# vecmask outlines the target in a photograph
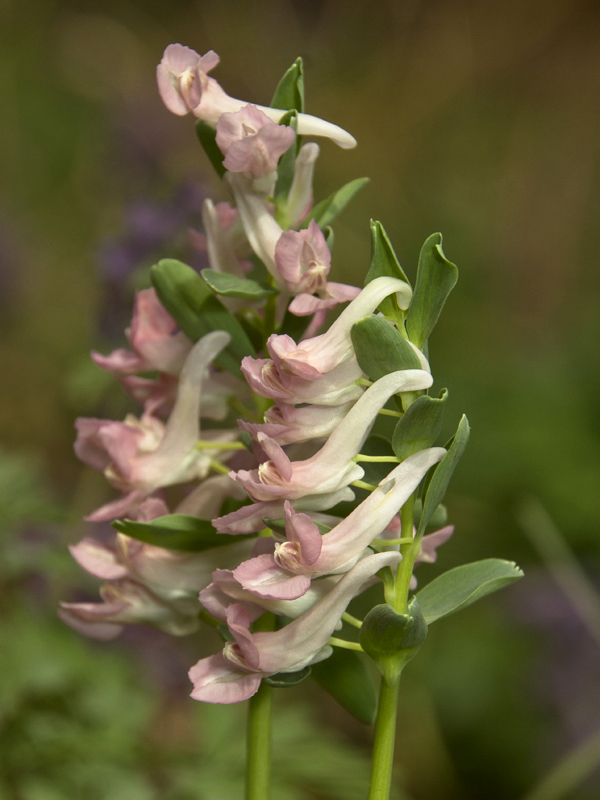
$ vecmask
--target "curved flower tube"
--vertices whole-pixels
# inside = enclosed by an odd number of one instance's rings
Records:
[[[428,388],[432,383],[432,375],[422,370],[402,370],[384,376],[373,384],[360,398],[333,432],[323,447],[312,457],[303,461],[291,462],[280,446],[263,433],[257,433],[257,440],[269,457],[268,461],[251,471],[241,470],[230,475],[241,484],[255,501],[265,501],[276,498],[294,500],[306,495],[334,492],[361,478],[365,471],[353,460],[366,438],[379,411],[393,394],[406,391],[414,391]]]
[[[285,504],[287,542],[275,544],[274,554],[262,554],[241,564],[233,573],[243,588],[260,597],[272,599],[295,599],[302,596],[309,588],[313,579],[325,575],[347,572],[361,556],[372,540],[380,535],[417,487],[429,469],[443,458],[446,453],[444,448],[436,447],[421,451],[409,457],[391,472],[367,498],[347,517],[326,534],[321,535],[317,526],[306,514],[296,513],[289,502]]]
[[[219,63],[219,56],[212,50],[201,56],[193,50],[180,44],[171,44],[166,48],[162,59],[157,68],[157,79],[160,96],[167,107],[173,114],[184,115],[191,111],[194,115],[215,127],[223,113],[239,111],[249,103],[228,96],[215,79],[208,77],[208,73]],[[297,133],[301,135],[311,135],[328,137],[341,147],[346,149],[356,146],[356,140],[349,133],[338,126],[308,114],[300,113],[298,117]],[[255,106],[277,124],[287,111],[261,106]]]
[[[325,334],[303,341],[298,345],[287,335],[272,335],[269,339],[267,345],[270,354],[279,369],[307,380],[316,380],[339,364],[352,357],[351,327],[357,322],[372,313],[383,299],[392,293],[396,293],[399,305],[403,309],[407,308],[413,295],[409,285],[403,281],[392,277],[379,277],[370,282],[346,308]]]
[[[256,424],[238,420],[238,427],[247,432],[256,440],[259,433],[265,434],[271,439],[281,446],[294,443],[298,443],[320,438],[327,438],[343,420],[354,403],[349,402],[339,406],[308,405],[299,408],[285,403],[270,407],[264,414],[265,423]]]
[[[205,477],[210,469],[211,458],[224,456],[217,451],[197,450],[195,446],[199,436],[202,380],[208,365],[229,342],[229,334],[218,330],[205,336],[192,348],[181,373],[176,402],[166,426],[159,420],[146,415],[139,421],[129,416],[123,423],[89,419],[77,420],[78,435],[75,447],[76,456],[94,468],[103,471],[110,482],[123,493],[121,498],[102,507],[87,518],[91,521],[101,521],[115,518],[138,506],[141,501],[159,488]],[[234,441],[236,432],[208,431],[206,438],[218,441]]]
[[[190,670],[189,675],[194,687],[191,695],[193,699],[215,703],[235,703],[249,698],[258,690],[262,678],[282,672],[294,672],[329,657],[333,649],[327,644],[348,604],[363,584],[383,567],[398,563],[400,557],[399,553],[387,552],[369,556],[361,561],[343,577],[333,590],[298,618],[278,631],[253,633],[249,632],[250,614],[240,603],[229,606],[226,612],[228,625],[236,643],[227,642],[221,653],[201,660]]]

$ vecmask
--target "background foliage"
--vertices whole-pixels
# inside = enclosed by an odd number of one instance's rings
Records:
[[[560,758],[600,728],[598,644],[549,573],[547,565],[518,522],[519,503],[532,494],[544,504],[593,582],[599,583],[599,274],[594,229],[600,206],[600,8],[582,0],[505,0],[353,1],[329,0],[135,1],[1,0],[0,5],[0,307],[1,441],[0,798],[10,800],[231,798],[241,776],[240,709],[212,709],[188,701],[187,666],[214,649],[214,641],[188,640],[177,643],[154,631],[131,631],[115,643],[98,645],[82,639],[54,619],[57,599],[95,597],[96,587],[71,562],[65,547],[90,531],[80,517],[108,498],[103,479],[78,464],[72,454],[73,420],[78,415],[120,417],[129,403],[87,357],[91,346],[105,351],[122,340],[134,288],[157,257],[192,259],[186,228],[199,225],[202,197],[218,190],[189,121],[175,118],[164,109],[155,90],[154,69],[167,43],[180,41],[198,50],[215,49],[223,59],[216,76],[231,95],[268,104],[276,81],[298,54],[305,58],[308,111],[346,126],[360,141],[354,152],[323,143],[317,174],[317,199],[356,176],[372,179],[335,224],[334,279],[361,284],[368,265],[369,217],[382,220],[407,274],[413,279],[420,245],[432,231],[443,231],[445,253],[460,267],[460,279],[431,342],[436,388],[450,387],[445,420],[450,433],[464,410],[474,431],[446,501],[458,530],[434,567],[421,567],[422,581],[455,564],[486,557],[515,558],[528,574],[522,583],[434,627],[427,644],[406,672],[398,749],[399,785],[415,800],[521,798]],[[315,687],[302,714],[295,706],[307,686],[278,693],[277,798],[363,797],[371,732],[354,723]],[[597,797],[600,779],[594,774],[564,796],[576,800]]]

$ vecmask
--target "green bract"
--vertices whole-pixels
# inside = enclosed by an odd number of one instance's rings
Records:
[[[458,268],[444,256],[441,244],[443,236],[439,233],[434,233],[426,240],[420,252],[416,284],[413,297],[406,320],[406,326],[410,339],[421,350],[436,324],[449,294],[458,279]]]
[[[413,656],[424,642],[427,636],[427,625],[424,617],[420,609],[418,600],[414,596],[408,607],[406,614],[399,614],[388,604],[377,605],[370,610],[363,622],[360,632],[360,644],[368,655],[378,663],[404,652],[409,657]]]
[[[112,524],[116,530],[129,536],[149,544],[177,551],[199,552],[209,549],[226,545],[246,539],[247,535],[224,536],[217,533],[213,527],[210,521],[182,514],[170,514],[148,522],[141,522],[129,520],[116,520]]]
[[[425,620],[429,624],[442,617],[452,614],[473,603],[477,600],[514,582],[523,576],[523,572],[515,563],[499,559],[487,559],[454,568],[437,577],[416,594]]]
[[[256,352],[248,336],[234,315],[227,310],[214,295],[210,288],[192,268],[175,259],[164,259],[151,268],[151,277],[153,285],[162,304],[175,320],[183,332],[194,342],[212,330],[223,330],[231,335],[231,341],[228,347],[217,356],[215,363],[238,377],[241,373],[239,365],[242,358],[248,355],[255,356]]]
[[[303,221],[301,227],[306,229],[313,218],[322,229],[329,225],[341,212],[351,200],[357,192],[361,190],[369,182],[370,178],[358,178],[350,182],[321,202],[315,206]]]
[[[455,468],[467,445],[470,433],[470,428],[467,418],[464,414],[461,419],[455,435],[446,445],[447,453],[440,463],[435,467],[429,478],[425,481],[423,493],[424,497],[422,514],[419,523],[418,533],[421,534],[427,526],[432,515],[444,498],[450,480]]]
[[[298,57],[282,77],[276,89],[270,104],[271,108],[283,109],[285,110],[294,109],[299,112],[304,112],[304,90],[303,61],[301,57]]]
[[[204,269],[201,273],[202,278],[212,291],[217,294],[227,297],[237,298],[251,300],[259,300],[276,293],[276,290],[250,279],[244,279],[228,273],[220,272],[210,269]]]
[[[409,281],[401,267],[395,252],[382,224],[378,221],[370,220],[371,240],[371,258],[370,267],[364,281],[365,286],[377,277],[387,276],[401,279],[410,285]],[[383,313],[396,319],[401,318],[401,313],[397,303],[396,297],[392,295],[384,299],[379,306]]]
[[[392,372],[407,369],[422,369],[421,363],[414,349],[398,330],[384,319],[373,315],[365,318],[354,324],[351,331],[351,336],[357,359],[360,366],[370,380],[375,381]]]
[[[374,721],[377,708],[377,697],[370,674],[361,656],[356,652],[334,648],[333,654],[327,659],[316,664],[312,665],[312,677],[342,705],[347,711],[364,724],[370,724]]]
[[[432,446],[440,434],[443,418],[444,407],[449,393],[444,388],[439,399],[433,398],[425,395],[417,398],[408,408],[398,423],[393,434],[392,445],[395,455],[402,460],[419,451]]]

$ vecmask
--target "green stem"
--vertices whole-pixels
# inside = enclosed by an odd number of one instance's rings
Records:
[[[335,637],[331,637],[328,641],[328,645],[335,646],[345,649],[353,650],[361,652],[364,652],[363,649],[359,643],[345,640],[339,639]]]
[[[391,604],[398,613],[406,613],[411,579],[415,560],[420,550],[420,540],[413,539],[414,502],[415,498],[413,494],[400,510],[401,528],[401,537],[409,541],[401,546],[402,560],[398,567],[393,601]]]
[[[360,480],[355,480],[357,481],[353,481],[351,485],[356,487],[370,491],[374,491],[377,487],[374,485],[365,482]]]
[[[375,731],[370,789],[368,800],[388,800],[390,794],[394,756],[395,737],[399,684],[399,675],[394,679],[389,679],[384,676],[382,677]]]
[[[247,729],[246,791],[245,796],[246,800],[269,800],[270,792],[271,709],[272,705],[272,687],[263,682],[256,693],[249,701]]]

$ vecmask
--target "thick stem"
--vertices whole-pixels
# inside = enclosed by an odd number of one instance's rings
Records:
[[[249,702],[247,729],[246,796],[246,800],[269,800],[270,792],[270,771],[271,725],[272,687],[262,681],[259,689]]]
[[[370,790],[368,800],[388,800],[391,787],[394,752],[399,683],[399,675],[393,679],[389,680],[384,676],[381,682],[379,702],[376,723],[371,774]]]

